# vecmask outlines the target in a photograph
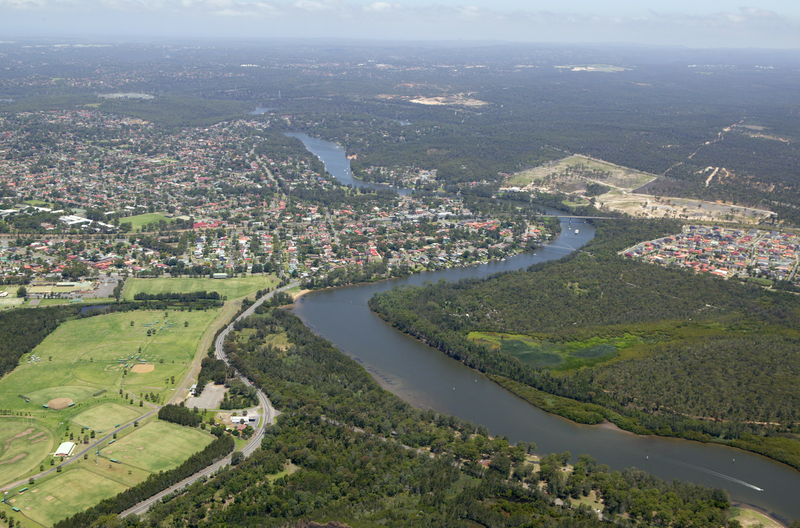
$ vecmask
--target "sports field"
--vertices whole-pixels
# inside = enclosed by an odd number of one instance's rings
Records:
[[[5,292],[6,296],[0,298],[0,310],[13,307],[19,306],[24,303],[24,298],[17,297],[16,293],[19,287],[20,286],[14,285],[6,286],[0,286],[0,292]]]
[[[101,449],[100,456],[107,459],[114,458],[126,466],[131,466],[149,472],[155,472],[171,469],[178,466],[192,454],[201,450],[213,440],[214,436],[200,430],[160,421],[153,421],[137,429],[116,442]]]
[[[40,410],[53,398],[68,397],[76,404],[74,411],[86,406],[80,404],[90,401],[97,392],[105,389],[104,397],[118,397],[119,388],[131,393],[150,392],[164,396],[171,395],[173,375],[178,380],[184,373],[195,355],[200,338],[220,311],[216,310],[198,311],[169,311],[165,319],[165,311],[138,311],[105,315],[65,322],[32,351],[39,361],[29,362],[31,354],[24,356],[15,370],[0,380],[0,408],[31,411]],[[132,366],[145,361],[154,367],[151,372],[142,373],[129,372]],[[31,399],[28,404],[20,395]],[[155,334],[148,337],[147,331]]]
[[[163,213],[148,213],[129,217],[119,218],[120,223],[131,223],[134,231],[140,230],[145,224],[153,223],[157,223],[161,220],[165,220],[168,224],[175,220],[166,217]]]
[[[148,409],[121,397],[119,390],[138,399],[153,393],[162,403],[173,396],[193,359],[202,336],[220,312],[215,309],[191,311],[155,311],[138,311],[103,315],[65,322],[30,353],[22,358],[18,367],[0,380],[0,408],[14,413],[22,411],[33,414],[35,427],[47,432],[49,440],[27,447],[26,455],[0,467],[0,485],[24,478],[43,464],[49,467],[49,455],[57,441],[54,437],[62,423],[74,433],[84,425],[96,431],[108,431],[118,424],[132,420]],[[2,439],[7,432],[12,436],[18,433],[15,418],[0,418],[0,462],[19,456],[22,444],[18,441],[12,442],[8,451]]]
[[[142,414],[142,408],[123,404],[113,403],[104,403],[104,404],[93,406],[85,411],[78,414],[72,418],[72,422],[78,425],[86,427],[92,430],[98,431],[108,432],[113,429],[115,425],[125,423],[136,418]]]
[[[193,429],[161,421],[155,421],[142,426],[113,443],[102,448],[96,462],[93,454],[86,460],[81,459],[73,465],[67,466],[62,473],[27,486],[29,490],[21,494],[11,493],[8,505],[2,507],[9,515],[11,506],[20,508],[26,517],[44,526],[50,526],[59,520],[85,509],[128,488],[145,480],[152,473],[177,467],[192,454],[201,450],[213,440],[213,436],[198,429]],[[111,462],[112,457],[120,463]]]
[[[163,293],[184,293],[202,291],[215,291],[229,299],[235,299],[252,294],[260,289],[273,288],[278,284],[279,280],[273,275],[251,275],[243,278],[235,277],[224,279],[198,278],[132,278],[127,280],[123,292],[123,299],[128,300],[133,300],[135,294],[140,293],[154,294]]]
[[[55,477],[27,486],[29,490],[20,495],[15,495],[8,499],[9,505],[20,509],[22,514],[45,526],[51,526],[57,521],[94,505],[103,499],[112,497],[129,487],[121,483],[80,467],[68,469]],[[86,461],[81,461],[81,465],[87,466],[94,462]],[[9,510],[5,511],[10,514]]]

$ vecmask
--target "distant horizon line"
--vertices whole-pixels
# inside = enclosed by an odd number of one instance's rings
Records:
[[[310,43],[328,43],[332,42],[356,46],[370,45],[374,46],[393,45],[444,47],[448,48],[506,46],[510,47],[587,48],[633,48],[657,50],[705,51],[754,51],[799,52],[800,47],[789,48],[744,46],[740,47],[721,46],[717,47],[705,46],[693,46],[674,44],[652,44],[629,41],[598,41],[594,42],[574,41],[569,42],[549,41],[527,41],[488,39],[387,39],[348,37],[256,37],[216,36],[165,36],[143,35],[105,35],[24,36],[0,35],[0,46],[5,45],[37,43],[44,46],[71,45],[83,45],[87,46],[168,43],[236,43],[244,45],[254,45],[268,43],[282,43],[300,46]]]

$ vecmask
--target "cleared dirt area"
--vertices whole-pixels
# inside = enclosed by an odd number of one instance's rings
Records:
[[[68,407],[69,405],[73,403],[73,399],[62,397],[53,399],[48,402],[48,408],[56,410],[61,410]]]
[[[770,211],[742,207],[729,204],[702,201],[683,198],[663,197],[657,198],[651,195],[614,191],[597,197],[595,202],[602,207],[610,210],[623,212],[635,217],[648,218],[673,218],[684,219],[688,221],[706,221],[715,222],[732,221],[746,223],[754,223],[772,215]]]
[[[663,197],[636,193],[632,191],[654,180],[656,176],[581,155],[575,155],[509,176],[503,184],[504,189],[527,191],[561,192],[583,200],[593,197],[597,206],[604,210],[623,212],[632,216],[644,218],[674,218],[695,221],[756,223],[772,215],[772,211],[749,208],[718,202],[707,202],[683,198]],[[708,183],[713,177],[721,178],[729,174],[726,168],[708,167]]]
[[[594,182],[611,188],[630,191],[654,180],[657,176],[581,155],[574,155],[558,161],[550,163],[511,175],[503,184],[502,188],[518,188],[524,190],[556,190],[568,193],[586,191],[587,183]]]
[[[456,106],[479,107],[490,104],[488,102],[472,98],[470,94],[456,94],[441,96],[402,96],[385,94],[377,96],[379,99],[398,100],[408,101],[415,104],[419,104],[429,106]]]
[[[153,364],[137,364],[132,367],[131,370],[132,373],[148,373],[153,371],[155,367]]]

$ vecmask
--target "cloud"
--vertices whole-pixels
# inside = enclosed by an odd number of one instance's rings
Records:
[[[374,12],[378,13],[383,12],[387,12],[392,10],[392,5],[386,2],[374,2],[374,3],[362,7],[363,11],[368,12]]]

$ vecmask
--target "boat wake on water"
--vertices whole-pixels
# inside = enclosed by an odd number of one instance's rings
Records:
[[[764,492],[764,489],[736,478],[705,468],[691,464],[679,461],[661,457],[651,456],[652,458],[672,464],[684,467],[698,471],[727,480],[734,483],[744,486],[759,492]]]

